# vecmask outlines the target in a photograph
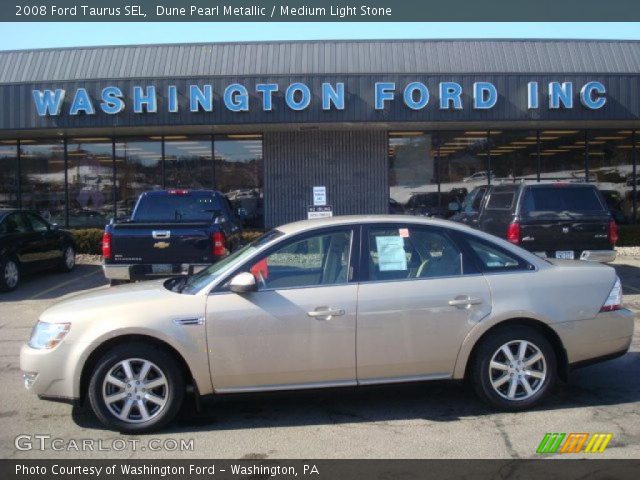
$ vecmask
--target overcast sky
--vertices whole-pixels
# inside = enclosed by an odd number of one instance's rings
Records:
[[[411,38],[582,38],[605,39],[640,39],[640,23],[0,23],[0,50],[127,44],[207,42],[273,40]]]

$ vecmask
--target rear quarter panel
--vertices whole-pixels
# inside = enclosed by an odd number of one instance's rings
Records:
[[[570,362],[583,360],[576,359],[581,355],[577,350],[582,342],[597,341],[608,327],[600,318],[599,312],[616,280],[616,273],[613,268],[595,263],[579,261],[555,261],[553,265],[548,265],[535,271],[523,272],[487,274],[486,277],[492,293],[493,305],[492,313],[472,328],[464,341],[459,354],[454,374],[454,378],[463,378],[467,362],[474,346],[487,330],[505,321],[524,318],[539,321],[550,327],[555,331],[565,347]]]

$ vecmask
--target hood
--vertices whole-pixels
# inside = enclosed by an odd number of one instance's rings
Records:
[[[138,305],[166,299],[172,297],[181,297],[182,295],[164,288],[165,279],[157,280],[135,283],[100,289],[89,292],[72,295],[65,298],[48,309],[40,316],[40,320],[50,322],[63,322],[81,318],[99,317],[106,311],[122,309],[127,310],[134,308]]]

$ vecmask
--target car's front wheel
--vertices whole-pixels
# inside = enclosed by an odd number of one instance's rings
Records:
[[[534,329],[523,326],[515,326],[499,330],[482,341],[474,357],[471,371],[472,379],[476,392],[484,401],[499,409],[514,411],[527,409],[539,403],[551,390],[557,379],[557,362],[554,349],[546,337]]]
[[[146,343],[125,343],[107,352],[95,365],[88,388],[88,396],[92,409],[100,421],[109,428],[128,433],[143,433],[161,428],[173,419],[179,410],[183,400],[185,391],[184,377],[174,357],[163,349]]]

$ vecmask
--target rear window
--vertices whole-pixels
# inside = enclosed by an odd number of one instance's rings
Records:
[[[158,194],[146,195],[141,198],[133,213],[132,222],[208,222],[212,220],[223,211],[219,200],[216,196],[188,193],[186,194]]]
[[[514,201],[515,196],[515,192],[491,192],[486,208],[490,210],[501,209],[511,209]]]
[[[522,213],[526,215],[531,215],[540,212],[563,213],[576,213],[603,212],[605,209],[595,188],[568,188],[549,186],[550,187],[530,188],[524,195]]]

